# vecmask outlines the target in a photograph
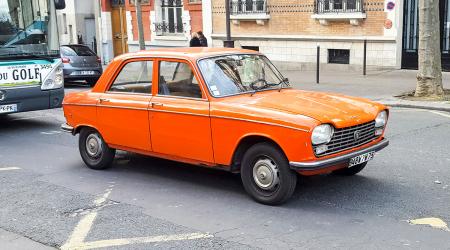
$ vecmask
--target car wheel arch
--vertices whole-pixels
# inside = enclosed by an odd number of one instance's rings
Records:
[[[79,126],[75,127],[73,134],[74,135],[76,135],[80,133],[82,129],[87,128],[93,129],[97,131],[97,132],[101,134],[99,130],[95,127],[91,125],[77,125]]]
[[[247,150],[254,145],[260,143],[268,143],[272,145],[280,150],[285,154],[285,153],[282,147],[272,138],[266,135],[254,134],[250,134],[252,135],[247,135],[241,138],[235,149],[232,157],[232,161],[230,167],[230,172],[238,173],[240,171],[240,167],[242,159]]]

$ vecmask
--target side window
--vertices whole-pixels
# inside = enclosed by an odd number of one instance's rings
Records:
[[[109,90],[111,92],[140,93],[145,94],[151,94],[152,84],[153,61],[138,61],[136,62],[131,62],[126,64],[122,69],[111,86]]]
[[[158,94],[161,95],[174,96],[187,97],[198,98],[202,98],[201,90],[197,80],[194,75],[190,67],[187,63],[177,62],[161,61],[159,67],[159,79]]]

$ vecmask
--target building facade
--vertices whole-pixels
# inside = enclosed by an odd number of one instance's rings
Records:
[[[97,39],[95,13],[95,2],[90,0],[66,0],[66,9],[57,11],[58,19],[58,27],[60,34],[60,44],[84,44],[90,47],[91,49],[96,50],[97,46]]]
[[[142,18],[146,48],[159,47],[180,47],[188,45],[192,32],[202,30],[203,26],[202,17],[202,1],[198,0],[142,0]],[[103,54],[102,56],[105,62],[109,62],[115,56],[131,51],[137,51],[139,48],[135,0],[101,0],[101,12],[99,16],[100,20],[100,27],[102,39],[101,43]]]
[[[295,69],[308,68],[314,66],[317,60],[317,47],[320,46],[320,62],[329,67],[343,68],[342,66],[358,69],[362,67],[364,59],[364,41],[366,40],[367,66],[378,68],[417,68],[418,23],[417,16],[417,8],[418,0],[271,0],[230,0],[231,16],[231,28],[232,36],[241,47],[259,50],[283,67]],[[217,47],[223,46],[223,41],[225,37],[225,6],[223,0],[212,0],[212,33],[213,45]],[[447,62],[450,20],[449,15],[449,0],[441,0],[441,18],[443,63]]]

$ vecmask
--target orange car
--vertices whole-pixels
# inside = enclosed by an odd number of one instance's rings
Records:
[[[375,152],[387,146],[388,142],[383,136],[389,112],[385,106],[363,99],[334,94],[328,94],[298,90],[289,87],[289,83],[266,57],[254,51],[231,49],[181,48],[177,49],[162,49],[125,54],[114,59],[93,89],[85,92],[67,94],[63,104],[67,123],[62,125],[62,129],[73,134],[79,134],[79,150],[86,165],[93,169],[105,169],[111,165],[117,149],[208,167],[240,173],[244,187],[251,197],[264,204],[279,204],[287,200],[293,193],[296,185],[297,175],[313,175],[334,172],[346,175],[353,175],[361,171],[374,156]]]

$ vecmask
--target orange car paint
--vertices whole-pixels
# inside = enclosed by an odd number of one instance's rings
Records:
[[[274,142],[282,149],[289,161],[317,161],[311,146],[311,133],[313,128],[319,124],[328,123],[338,128],[351,126],[374,120],[378,113],[387,107],[367,100],[335,94],[328,94],[291,89],[275,90],[218,98],[211,96],[197,66],[197,61],[202,58],[236,53],[243,54],[259,54],[250,50],[198,48],[181,48],[177,49],[162,49],[125,54],[114,59],[91,91],[67,94],[63,102],[65,116],[68,124],[76,129],[85,126],[96,128],[111,147],[172,160],[215,167],[231,166],[234,154],[240,142],[250,136],[264,137]],[[202,98],[171,97],[158,95],[158,64],[161,59],[188,63],[193,71],[202,91]],[[153,61],[153,77],[152,92],[147,94],[117,93],[108,92],[109,86],[126,63],[141,60]],[[382,140],[382,137],[363,146],[320,158],[321,160],[338,156],[375,144]],[[319,174],[346,166],[336,166],[331,169],[326,169],[303,174]]]

